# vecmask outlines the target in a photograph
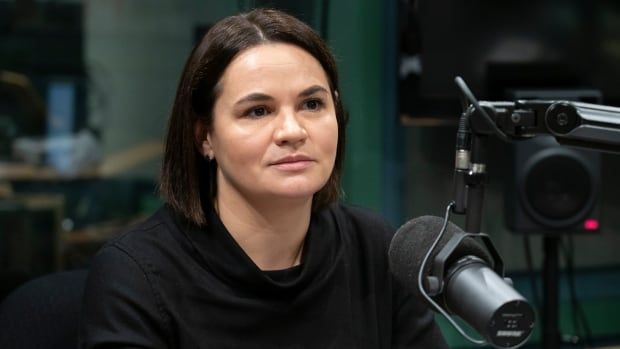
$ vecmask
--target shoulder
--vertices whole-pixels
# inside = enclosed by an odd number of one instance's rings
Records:
[[[162,236],[169,235],[166,225],[164,217],[167,213],[165,208],[161,208],[151,216],[145,220],[130,226],[121,231],[113,238],[103,245],[91,261],[91,270],[95,270],[102,274],[109,273],[142,274],[147,275],[145,265],[151,265],[148,257],[154,253],[158,248]]]
[[[171,258],[178,255],[179,244],[175,242],[175,229],[171,214],[166,207],[162,207],[146,220],[126,228],[104,245],[91,260],[89,278],[90,292],[105,294],[106,297],[128,291],[132,296],[127,295],[126,299],[134,301],[137,294],[151,294],[155,303],[159,304],[160,299],[158,282],[159,276],[170,263]]]
[[[114,340],[117,344],[122,342],[127,345],[145,347],[164,347],[167,336],[171,334],[169,317],[165,310],[165,305],[156,275],[152,270],[151,264],[143,258],[143,253],[136,253],[125,245],[114,240],[102,247],[91,261],[82,301],[82,319],[80,338],[84,347],[96,347],[100,344],[107,343],[111,340],[110,333],[115,333]]]
[[[382,216],[378,213],[367,208],[339,203],[330,206],[330,210],[335,216],[338,223],[345,232],[349,235],[370,243],[377,244],[384,246],[390,242],[395,232],[394,227]]]
[[[162,207],[147,219],[143,221],[130,226],[119,232],[119,234],[106,243],[102,250],[104,250],[109,247],[115,247],[131,255],[135,251],[146,251],[150,248],[154,248],[170,246],[170,240],[174,240],[172,233],[177,229],[171,213],[167,207]]]
[[[97,253],[90,264],[98,265],[102,268],[111,271],[115,269],[120,273],[140,273],[151,277],[171,268],[171,261],[182,257],[187,249],[184,244],[183,232],[179,229],[167,208],[163,207],[156,212],[152,216],[141,222],[128,227],[118,233],[116,237],[109,240]]]

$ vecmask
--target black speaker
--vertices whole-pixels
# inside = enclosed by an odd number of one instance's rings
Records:
[[[515,142],[511,150],[511,164],[507,178],[504,198],[505,202],[505,215],[508,228],[513,232],[531,234],[555,234],[589,232],[599,231],[599,222],[600,154],[596,152],[561,146],[551,136],[538,136],[530,140]]]

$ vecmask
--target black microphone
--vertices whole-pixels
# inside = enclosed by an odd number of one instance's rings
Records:
[[[454,203],[453,212],[459,214],[464,214],[466,210],[467,190],[467,176],[469,172],[470,162],[471,134],[468,123],[469,119],[468,114],[463,113],[459,121],[457,132],[456,142],[455,161],[453,181]]]
[[[389,261],[392,273],[415,297],[427,303],[434,309],[438,306],[446,312],[457,315],[484,337],[489,344],[499,348],[513,348],[524,344],[531,334],[534,323],[534,311],[525,298],[512,288],[511,284],[492,269],[495,260],[478,242],[455,225],[449,222],[443,235],[431,253],[425,265],[423,265],[425,257],[437,238],[444,223],[443,217],[423,216],[409,221],[398,229],[391,242],[389,250]],[[423,286],[419,286],[418,274],[423,267],[422,276]],[[434,301],[429,302],[427,296]],[[424,289],[424,295],[420,288]]]

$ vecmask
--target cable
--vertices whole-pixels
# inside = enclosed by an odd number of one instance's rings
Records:
[[[577,310],[581,320],[582,324],[584,327],[586,340],[586,344],[591,345],[592,341],[592,331],[590,326],[589,321],[583,308],[580,302],[576,296],[577,306]],[[569,239],[570,245],[570,251],[571,261],[570,266],[574,275],[574,245],[572,235]],[[573,288],[575,291],[575,296],[576,294],[575,281],[574,277],[572,278]]]
[[[442,237],[446,229],[449,219],[451,209],[454,204],[453,200],[448,205],[445,212],[443,225],[437,237],[426,254],[422,262],[418,276],[418,289],[423,296],[438,312],[442,314],[459,333],[468,340],[475,344],[482,345],[487,344],[486,340],[475,339],[466,334],[464,330],[429,296],[424,289],[422,281],[427,262],[432,252]]]
[[[565,260],[566,264],[566,275],[569,292],[569,297],[571,308],[571,319],[575,335],[571,336],[577,338],[572,342],[579,343],[581,336],[580,325],[578,320],[577,313],[576,296],[573,283],[574,279],[574,275],[570,265],[571,265],[570,259],[571,261],[570,252],[564,244],[563,242],[561,245]]]
[[[539,294],[539,288],[536,274],[535,273],[533,265],[533,261],[530,242],[529,236],[524,235],[523,239],[526,259],[526,266],[530,279],[532,295],[535,305],[536,309],[541,309],[541,304]]]
[[[587,348],[591,346],[592,340],[592,332],[586,315],[577,296],[575,284],[574,263],[574,244],[572,235],[568,235],[568,248],[562,244],[562,249],[564,253],[566,263],[567,279],[568,282],[573,324],[575,331],[579,334],[580,330],[583,329],[584,341],[584,347]]]
[[[455,82],[460,89],[462,93],[469,101],[474,106],[475,110],[479,111],[485,120],[493,130],[497,136],[505,142],[512,143],[512,141],[505,133],[501,131],[493,121],[486,111],[481,107],[478,101],[473,94],[464,81],[460,76],[455,76]],[[461,102],[465,105],[466,103]],[[463,101],[463,99],[460,100]]]

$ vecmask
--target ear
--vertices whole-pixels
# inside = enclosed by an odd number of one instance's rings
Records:
[[[211,138],[210,134],[205,126],[204,122],[200,121],[197,121],[194,129],[195,133],[195,138],[196,146],[199,152],[206,158],[210,160],[214,158],[214,154],[213,149],[211,145]]]

